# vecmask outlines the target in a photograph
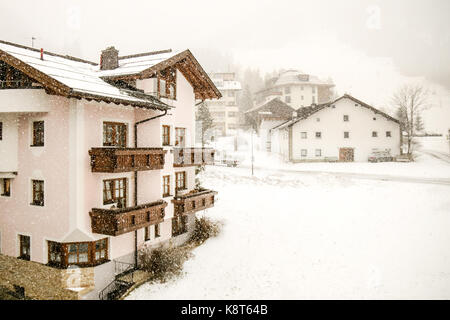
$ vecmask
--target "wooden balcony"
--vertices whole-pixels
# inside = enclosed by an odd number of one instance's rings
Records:
[[[112,173],[138,171],[163,169],[165,161],[165,154],[167,151],[160,148],[125,148],[105,147],[103,148],[92,148],[89,152],[91,159],[91,164],[92,172],[101,172]]]
[[[203,165],[210,165],[214,164],[214,156],[215,150],[211,148],[174,148],[174,167],[198,166]]]
[[[189,214],[212,207],[214,206],[215,196],[217,193],[216,191],[204,189],[200,191],[195,190],[183,195],[176,195],[172,201],[174,204],[174,215],[183,214]]]
[[[115,236],[134,231],[138,229],[163,222],[165,214],[165,208],[168,204],[165,200],[160,200],[155,202],[144,204],[138,206],[118,209],[107,209],[93,208],[91,212],[90,212],[92,232],[107,235]]]

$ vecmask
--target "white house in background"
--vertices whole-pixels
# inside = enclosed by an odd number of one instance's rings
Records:
[[[256,120],[258,128],[258,140],[259,150],[271,151],[271,142],[270,129],[287,121],[288,120],[292,119],[294,109],[285,103],[281,101],[278,97],[275,97],[270,100],[254,107],[244,113],[247,116],[249,116]]]
[[[312,161],[327,161],[331,160],[346,161],[367,161],[370,154],[376,150],[389,151],[392,156],[400,155],[400,126],[398,120],[379,110],[347,94],[331,102],[298,109],[296,117],[275,127],[270,130],[272,143],[270,151],[280,154],[285,160],[293,162]]]
[[[271,100],[276,97],[290,106],[295,108],[304,107],[314,104],[319,104],[329,102],[332,98],[332,89],[334,85],[330,79],[326,80],[321,80],[316,76],[303,73],[297,70],[288,70],[279,74],[279,76],[269,79],[266,83],[265,88],[255,93],[255,101],[257,105]]]
[[[220,73],[212,73],[208,74],[211,79],[222,95],[222,98],[215,100],[210,99],[206,101],[206,104],[213,120],[213,131],[215,136],[224,136],[236,134],[236,129],[238,128],[239,110],[237,99],[238,92],[241,90],[241,86],[240,82],[235,80],[235,73],[231,72],[224,72]]]

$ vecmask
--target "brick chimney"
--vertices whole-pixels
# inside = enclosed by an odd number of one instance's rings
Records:
[[[113,46],[102,51],[100,61],[100,70],[110,70],[118,68],[119,64],[118,63],[118,52],[120,51],[116,50]]]

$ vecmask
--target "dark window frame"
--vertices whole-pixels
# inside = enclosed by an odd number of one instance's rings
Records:
[[[186,188],[186,173],[185,171],[175,172],[176,187],[176,191],[183,190],[187,189]],[[182,179],[180,178],[181,176],[182,178]]]
[[[31,237],[29,236],[19,234],[19,258],[25,260],[30,261],[31,255]]]
[[[349,115],[343,115],[343,121],[345,122],[349,122]]]
[[[40,206],[44,206],[45,200],[45,188],[44,190],[45,185],[45,181],[43,180],[32,180],[32,200],[31,205]]]
[[[118,147],[125,148],[128,142],[127,139],[128,131],[128,127],[126,123],[119,122],[103,121],[103,147]]]
[[[350,132],[346,131],[344,133],[344,138],[347,139],[350,137]]]
[[[392,138],[391,132],[392,131],[386,131],[386,137],[390,138],[391,136]]]
[[[116,178],[114,179],[107,179],[103,180],[103,205],[115,204],[119,207],[123,208],[127,206],[128,200],[127,188],[128,184],[127,182],[127,178]],[[121,190],[123,190],[123,196],[119,195]],[[118,190],[119,196],[116,196],[116,190]],[[116,182],[118,180],[119,184],[117,189]],[[110,193],[110,198],[108,195],[108,190]],[[109,185],[109,191],[107,186]],[[122,181],[122,186],[121,184]]]
[[[378,132],[376,131],[372,131],[372,137],[378,137]]]
[[[11,195],[11,179],[9,178],[3,178],[2,181],[3,187],[3,191],[1,195],[1,196],[10,197]]]
[[[180,127],[176,127],[175,130],[175,146],[181,147],[185,147],[186,139],[185,141],[186,135],[186,128]]]
[[[171,195],[170,192],[170,175],[167,175],[163,176],[163,193],[162,197],[167,197]]]
[[[72,265],[76,265],[82,267],[92,267],[109,261],[108,256],[109,242],[107,237],[96,241],[88,242],[79,242],[61,243],[54,241],[47,241],[48,249],[48,265],[61,268],[66,268]],[[87,254],[87,261],[80,261],[80,254]],[[76,246],[76,253],[70,253],[69,251],[70,246]],[[69,262],[69,257],[76,255],[76,262]],[[80,245],[87,246],[87,251],[80,251]],[[54,258],[59,257],[59,261]]]
[[[45,144],[45,123],[42,119],[38,121],[33,121],[32,128],[32,132],[33,136],[32,145],[30,146],[37,147],[43,147]]]
[[[162,145],[165,146],[170,146],[170,126],[168,125],[162,125]]]

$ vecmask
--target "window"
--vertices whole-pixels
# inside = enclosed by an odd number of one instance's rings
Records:
[[[2,134],[3,124],[4,123],[0,122],[0,140],[2,140]]]
[[[70,243],[72,244],[68,244],[68,264],[82,264],[87,263],[89,262],[88,255],[89,244],[87,243]]]
[[[391,131],[386,131],[386,137],[391,137]]]
[[[54,242],[52,241],[48,241],[48,260],[49,264],[54,265],[62,265],[63,251],[63,247],[61,243]]]
[[[320,122],[320,118],[316,118],[316,121],[319,122]]]
[[[118,179],[103,180],[103,205],[109,204],[113,204],[113,203],[117,204],[117,208],[125,208],[127,205],[126,181],[126,178],[122,178]]]
[[[320,140],[321,136],[321,132],[316,132],[315,134],[316,138],[319,138]]]
[[[144,232],[145,230],[144,235],[144,239],[145,241],[149,241],[150,239],[150,229],[148,225],[146,228],[145,226]]]
[[[290,87],[285,87],[285,94],[290,94],[291,92]]]
[[[1,195],[2,196],[10,196],[10,189],[11,179],[7,178],[3,178],[5,179],[0,179]]]
[[[301,149],[301,155],[302,157],[306,157],[307,155],[307,149]]]
[[[344,138],[349,138],[349,132],[344,132]]]
[[[378,119],[375,117],[373,117],[373,120],[376,121]]]
[[[30,237],[28,236],[23,235],[19,235],[19,246],[20,244],[19,253],[19,258],[25,260],[30,260]]]
[[[97,241],[91,242],[65,243],[60,243],[52,241],[48,241],[48,264],[53,266],[64,267],[68,267],[69,265],[92,266],[108,261],[108,239],[104,238]]]
[[[316,157],[320,157],[321,155],[321,149],[316,149],[315,151],[315,155]]]
[[[378,135],[377,136],[377,131],[372,131],[372,137],[377,137]]]
[[[285,101],[286,103],[290,103],[291,101],[291,97],[289,96],[285,96]]]
[[[173,218],[172,219],[172,237],[177,236],[187,232],[187,216],[183,215],[179,215]]]
[[[301,139],[306,139],[307,137],[307,132],[301,132]]]
[[[182,147],[186,146],[185,145],[185,135],[186,129],[184,128],[175,128],[175,146]]]
[[[177,172],[175,173],[176,177],[176,191],[186,189],[186,176],[184,171],[182,172]]]
[[[163,176],[163,197],[171,196],[170,195],[170,175],[166,175],[168,176]]]
[[[161,237],[160,236],[160,224],[155,224],[157,225],[154,225],[155,234],[155,238]]]
[[[33,141],[32,146],[44,146],[44,121],[37,121],[33,122]]]
[[[127,128],[126,124],[122,123],[108,122],[103,122],[103,146],[126,147],[127,143]]]
[[[343,117],[343,121],[348,122],[349,120],[349,116],[348,115],[344,115]]]
[[[170,144],[170,126],[166,125],[163,125],[162,127],[163,131],[162,136],[162,142],[163,146],[169,146]]]
[[[107,253],[108,243],[108,239],[106,238],[100,240],[95,242],[95,261],[99,261],[107,259]]]
[[[32,205],[40,206],[44,206],[44,181],[40,180],[32,180]]]

